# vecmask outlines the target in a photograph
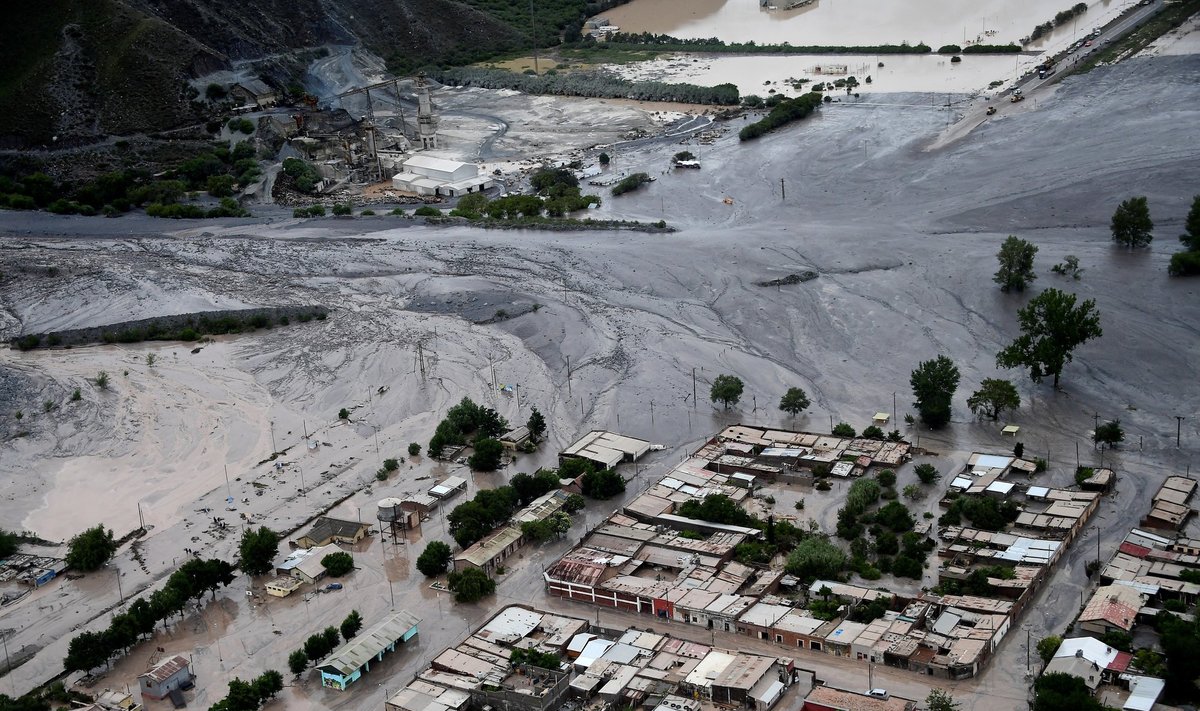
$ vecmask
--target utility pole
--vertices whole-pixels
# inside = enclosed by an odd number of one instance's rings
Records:
[[[695,366],[692,369],[693,391],[693,404],[694,410],[697,406],[697,393],[696,370]]]
[[[1030,656],[1031,636],[1031,632],[1030,627],[1026,625],[1027,636],[1026,653],[1026,660],[1027,672],[1031,671]]]
[[[227,499],[232,501],[231,487],[228,475],[227,465],[225,465],[224,470],[227,487]]]
[[[273,451],[273,455],[279,451],[277,447],[275,438],[274,433],[274,421],[270,419],[270,429]]]
[[[569,355],[566,355],[567,372],[568,384],[568,397],[571,398],[572,397],[571,386],[571,371],[570,360]]]
[[[781,193],[781,200],[786,200],[786,194],[785,179],[781,177],[780,179]]]
[[[419,366],[419,369],[422,379],[424,379],[426,375],[425,366],[423,356],[423,350],[422,343],[418,340],[417,346]]]
[[[540,75],[538,64],[537,41],[536,33],[537,34],[533,0],[530,0],[531,39],[533,55],[535,74]]]
[[[896,404],[897,393],[893,391],[893,403],[892,418],[893,426],[898,427],[896,413],[897,409]]]
[[[1181,436],[1181,424],[1184,418],[1185,417],[1179,416],[1174,416],[1177,420],[1177,448],[1181,447],[1180,446]]]
[[[145,526],[143,513],[141,507],[141,501],[137,502],[137,507],[139,519],[139,524],[140,528],[144,531],[145,530]]]

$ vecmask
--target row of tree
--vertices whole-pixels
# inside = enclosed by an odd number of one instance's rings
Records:
[[[747,125],[739,131],[739,140],[745,141],[757,138],[770,131],[792,122],[806,118],[814,112],[821,104],[824,97],[816,91],[807,93],[795,98],[782,101],[772,108],[768,114],[758,121]]]
[[[283,688],[283,679],[281,674],[274,670],[267,670],[257,677],[249,681],[244,681],[239,678],[235,678],[229,682],[228,692],[226,697],[210,706],[209,711],[256,711],[268,701],[276,696]]]
[[[302,648],[294,651],[288,657],[288,666],[290,671],[297,676],[304,672],[308,667],[309,663],[316,663],[336,649],[341,644],[341,640],[349,641],[360,631],[363,624],[362,618],[357,610],[352,610],[341,623],[340,628],[328,627],[322,631],[314,634],[307,638]]]
[[[533,95],[578,96],[600,98],[623,98],[647,101],[665,101],[695,104],[735,106],[741,101],[737,86],[729,82],[715,86],[700,86],[695,84],[648,81],[632,81],[600,72],[588,71],[575,71],[565,74],[519,74],[505,70],[474,67],[460,67],[432,72],[432,76],[443,84],[480,87],[491,89],[510,89]]]
[[[203,560],[196,558],[186,562],[170,576],[164,586],[150,595],[149,599],[138,597],[130,603],[128,611],[115,615],[108,628],[100,632],[82,632],[70,641],[64,664],[65,672],[86,671],[106,663],[119,652],[124,653],[142,638],[151,634],[159,621],[165,621],[175,614],[182,614],[188,601],[202,597],[208,591],[215,597],[216,588],[231,584],[235,578],[233,565],[218,559]]]

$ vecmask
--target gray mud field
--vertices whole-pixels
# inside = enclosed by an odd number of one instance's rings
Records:
[[[635,194],[605,199],[602,216],[669,221],[676,234],[534,232],[393,226],[389,219],[178,223],[131,216],[109,221],[0,213],[0,337],[226,307],[324,304],[329,320],[218,339],[195,353],[177,343],[0,353],[0,525],[59,541],[98,521],[123,534],[136,527],[138,500],[153,528],[136,553],[124,548],[116,560],[127,596],[162,579],[185,546],[232,558],[239,530],[212,533],[198,507],[223,507],[227,463],[238,510],[225,517],[289,531],[344,496],[336,514],[369,517],[378,498],[416,491],[464,467],[413,459],[385,485],[373,482],[379,459],[427,441],[446,408],[467,395],[522,423],[536,404],[550,421],[550,442],[506,471],[473,476],[471,492],[553,461],[555,450],[589,429],[608,428],[663,444],[629,494],[721,427],[737,421],[826,431],[832,418],[863,428],[875,411],[911,412],[910,372],[919,361],[948,354],[963,372],[952,425],[937,434],[899,425],[944,472],[962,465],[971,450],[1012,448],[999,426],[1018,423],[1027,454],[1049,457],[1048,484],[1070,484],[1078,445],[1083,463],[1098,459],[1087,438],[1096,418],[1120,418],[1128,435],[1123,449],[1105,454],[1121,479],[1098,513],[1106,556],[1145,510],[1158,480],[1184,470],[1200,446],[1200,280],[1168,279],[1165,268],[1193,195],[1200,192],[1200,57],[1138,59],[1070,80],[1020,113],[998,117],[947,148],[923,150],[952,118],[927,95],[828,105],[813,118],[746,145],[736,142],[738,124],[702,152],[702,170],[663,175],[676,141],[612,148],[615,169],[649,171],[660,179]],[[246,577],[118,665],[106,683],[120,684],[142,671],[147,647],[194,654],[202,681],[198,707],[221,697],[225,680],[279,667],[310,632],[338,622],[353,605],[372,623],[395,601],[423,616],[420,645],[390,658],[359,690],[340,695],[310,682],[287,687],[283,703],[290,708],[378,709],[381,691],[404,684],[423,661],[489,614],[490,606],[457,606],[428,589],[412,563],[428,538],[449,540],[436,516],[402,546],[365,544],[343,597],[245,598]],[[1015,314],[1031,294],[1002,294],[991,280],[999,243],[1010,233],[1038,244],[1036,292],[1051,285],[1097,301],[1105,336],[1079,349],[1059,391],[995,367],[995,353],[1017,334]],[[10,647],[41,650],[10,676],[18,692],[57,673],[72,630],[103,627],[119,598],[102,573],[42,590],[0,614]],[[968,709],[1021,708],[1026,696],[1024,632],[1012,632],[980,678],[947,686]],[[1075,614],[1095,533],[1079,540],[1025,617],[1035,641]],[[539,572],[573,541],[527,550],[500,582],[496,604],[522,600],[588,617],[594,610],[545,600]],[[1152,248],[1131,253],[1112,246],[1107,225],[1117,202],[1147,194],[1157,227]],[[975,421],[964,404],[967,395],[989,376],[1017,380],[1023,407],[1003,423]],[[726,412],[707,401],[708,382],[725,372],[747,382],[740,404]],[[833,682],[865,685],[865,667],[802,654],[800,667],[826,666]],[[775,408],[788,386],[804,387],[815,405],[793,422]],[[840,490],[806,493],[809,514],[830,526]],[[892,692],[924,698],[922,677],[877,669]],[[1085,272],[1078,282],[1049,273],[1066,254],[1077,255]],[[62,401],[78,386],[84,401],[42,413],[43,400]],[[101,369],[114,376],[111,389],[101,393],[87,383]],[[795,284],[755,285],[808,271],[820,276]],[[282,473],[262,463],[273,449],[286,450]],[[596,522],[619,503],[589,505],[587,519]],[[329,443],[305,453],[301,428]],[[519,384],[519,398],[495,391],[493,384]],[[351,426],[335,420],[340,407],[352,408]],[[1176,415],[1185,417],[1177,450]]]

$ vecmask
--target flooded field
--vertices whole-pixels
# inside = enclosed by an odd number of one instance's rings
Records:
[[[996,80],[1011,84],[1029,57],[1007,55],[967,56],[962,63],[951,63],[949,57],[935,55],[841,56],[819,55],[698,55],[672,57],[611,68],[625,78],[691,83],[709,86],[728,82],[737,84],[741,95],[756,94],[765,98],[773,91],[790,97],[804,92],[793,89],[791,80],[807,78],[814,82],[831,82],[853,75],[860,83],[859,92],[864,94],[884,92],[931,92],[962,93],[983,89]],[[863,83],[869,75],[872,83]],[[833,92],[834,98],[843,92]]]
[[[789,43],[799,45],[839,45],[925,42],[934,47],[950,43],[1008,43],[1029,35],[1033,28],[1074,4],[1068,0],[1053,3],[1024,0],[985,0],[976,3],[957,0],[912,0],[882,3],[871,0],[815,0],[806,6],[791,10],[767,10],[756,0],[637,0],[605,12],[603,16],[626,32],[664,33],[683,38],[717,37],[728,42]],[[1090,3],[1089,11],[1072,24],[1057,30],[1049,40],[1061,39],[1094,23],[1097,17],[1133,4],[1133,0],[1103,0]]]

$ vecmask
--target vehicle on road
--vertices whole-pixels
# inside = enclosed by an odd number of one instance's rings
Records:
[[[1016,103],[1024,100],[1024,96],[1020,94],[1014,94],[1010,99],[1011,103]]]
[[[997,111],[996,107],[992,106],[989,106],[986,111],[986,115],[994,115]]]
[[[340,583],[329,583],[323,588],[327,591],[334,591],[343,589],[343,585]]]

